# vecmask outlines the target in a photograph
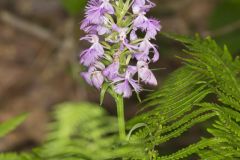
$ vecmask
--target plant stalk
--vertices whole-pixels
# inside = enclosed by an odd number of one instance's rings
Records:
[[[121,140],[125,140],[126,139],[125,126],[124,110],[124,104],[123,97],[121,96],[117,96],[116,101],[117,106],[118,120],[119,136]]]

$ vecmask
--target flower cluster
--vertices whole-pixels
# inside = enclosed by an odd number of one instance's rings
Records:
[[[160,22],[155,19],[146,17],[146,13],[156,5],[149,0],[90,0],[86,8],[85,17],[81,24],[81,29],[88,34],[80,40],[86,40],[91,43],[91,46],[80,54],[80,63],[89,69],[81,74],[88,83],[100,90],[104,82],[111,84],[113,90],[118,94],[123,95],[123,97],[129,97],[132,95],[132,91],[138,92],[142,91],[141,82],[151,85],[157,85],[157,81],[154,75],[148,66],[150,62],[156,62],[159,58],[159,53],[156,45],[151,43],[150,40],[155,39],[155,37],[161,28]]]

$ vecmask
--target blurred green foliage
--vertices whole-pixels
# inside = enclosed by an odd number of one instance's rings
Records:
[[[71,15],[74,16],[81,13],[83,11],[84,7],[85,6],[87,1],[85,0],[61,0],[61,2],[66,11]]]
[[[0,138],[4,136],[13,130],[25,120],[27,116],[26,114],[23,114],[8,120],[0,124]]]
[[[210,17],[209,26],[210,28],[213,32],[228,26],[228,30],[232,27],[236,27],[233,25],[237,23],[238,21],[240,25],[240,1],[238,0],[221,0],[218,5],[213,12],[212,16]],[[232,31],[224,33],[217,34],[215,38],[216,38],[217,42],[221,44],[227,44],[231,50],[231,51],[235,53],[240,51],[240,44],[239,46],[240,38],[240,26],[237,30],[237,26],[236,29],[232,29]]]

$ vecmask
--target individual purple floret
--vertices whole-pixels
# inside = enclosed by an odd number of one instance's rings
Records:
[[[133,92],[139,93],[142,89],[141,83],[155,86],[157,85],[157,81],[153,73],[149,67],[149,63],[158,61],[159,57],[159,53],[155,44],[150,41],[155,39],[157,34],[161,29],[160,22],[156,19],[147,17],[147,12],[156,5],[149,0],[123,0],[90,0],[85,11],[85,18],[82,22],[80,27],[87,35],[80,39],[90,42],[91,46],[80,54],[80,63],[87,67],[87,71],[81,73],[82,76],[88,84],[98,89],[101,89],[103,84],[107,83],[111,90],[120,95],[126,98],[130,98]],[[144,34],[137,35],[140,31]],[[124,5],[120,5],[123,1]]]
[[[114,9],[111,3],[109,1],[111,0],[99,0],[103,2],[102,3],[101,7],[105,10],[105,12],[110,14],[114,14]]]
[[[110,4],[109,0],[90,0],[87,7],[86,8],[86,13],[85,18],[82,23],[81,28],[83,30],[88,33],[97,29],[99,26],[96,25],[103,25],[106,12],[108,14],[114,14],[114,9],[112,5]],[[90,27],[90,25],[92,25],[95,27]]]
[[[117,84],[115,88],[115,92],[119,94],[122,94],[124,98],[127,98],[131,96],[132,94],[132,87],[136,93],[137,91],[137,93],[141,91],[141,87],[136,80],[133,79],[133,77],[136,73],[137,72],[137,68],[134,66],[129,66],[127,69],[126,73],[123,76],[123,77],[120,76],[114,79],[113,82]]]
[[[152,44],[146,36],[143,41],[139,44],[139,49],[140,53],[135,54],[135,57],[137,60],[150,61],[152,60],[154,62],[158,61],[159,57],[159,53],[156,47],[156,45]],[[151,59],[149,55],[151,53],[151,49],[153,53],[153,57]]]
[[[97,35],[95,35],[91,34],[93,35],[88,35],[80,39],[82,40],[86,40],[93,44],[92,45],[90,48],[83,51],[80,56],[80,63],[86,66],[90,66],[90,65],[95,63],[98,59],[104,55],[104,51],[103,46],[99,43],[99,39]]]
[[[151,8],[155,7],[155,4],[149,0],[134,0],[134,2],[132,6],[133,15],[134,14],[139,14],[141,12],[148,12]]]
[[[125,98],[131,97],[132,93],[132,90],[128,81],[126,80],[121,83],[119,83],[115,86],[114,90],[115,88],[115,92],[121,95],[123,95],[124,99]]]
[[[150,19],[149,19],[146,25],[146,31],[147,29],[146,37],[151,39],[155,39],[155,37],[157,34],[161,29],[160,22],[157,20],[152,18]]]
[[[119,61],[115,61],[117,62],[114,62],[108,66],[108,67],[103,70],[103,75],[107,78],[109,79],[107,80],[112,80],[116,78],[117,77],[119,73],[118,73],[120,66],[120,65]]]
[[[102,70],[106,67],[103,64],[99,63],[98,63],[94,65],[89,67],[88,72],[82,72],[81,74],[84,79],[85,79],[88,84],[97,88],[98,89],[100,89],[104,81],[104,77],[102,73]]]
[[[129,42],[127,38],[127,33],[129,29],[130,28],[121,28],[115,25],[114,24],[113,29],[118,32],[119,35],[116,41],[115,42],[115,43],[119,43],[120,41],[120,50],[123,51],[125,47],[131,51],[137,50],[138,49],[137,46],[136,46],[129,44]]]
[[[152,86],[157,86],[157,81],[154,75],[150,69],[149,70],[148,64],[144,61],[139,61],[137,62],[138,74],[142,82],[144,82],[145,84],[154,85]]]
[[[149,19],[142,14],[140,14],[134,21],[133,28],[134,26],[135,30],[137,29],[141,29],[141,30],[146,32],[146,36],[151,39],[155,39],[155,37],[157,34],[157,32],[159,32],[161,28],[160,26],[160,22],[157,20],[150,18],[152,19]]]

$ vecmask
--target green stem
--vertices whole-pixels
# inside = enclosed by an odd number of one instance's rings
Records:
[[[121,96],[117,96],[116,100],[117,108],[118,117],[118,121],[119,135],[121,140],[125,140],[126,139],[125,126],[124,110],[124,106],[123,97]]]

